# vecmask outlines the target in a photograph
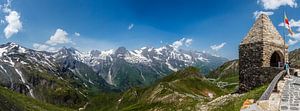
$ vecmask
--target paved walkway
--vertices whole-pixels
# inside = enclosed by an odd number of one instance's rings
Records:
[[[280,106],[280,110],[285,111],[299,111],[300,109],[300,77],[297,77],[293,76],[285,82],[285,85],[282,93]]]

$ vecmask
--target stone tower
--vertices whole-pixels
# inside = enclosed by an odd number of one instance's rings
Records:
[[[287,50],[288,46],[286,45],[284,40],[276,29],[267,15],[261,14],[252,27],[246,36],[240,44],[239,49],[239,76],[240,84],[239,91],[242,92],[247,91],[253,88],[269,82],[273,79],[280,70],[281,69],[277,67],[282,65],[285,60],[287,61]]]

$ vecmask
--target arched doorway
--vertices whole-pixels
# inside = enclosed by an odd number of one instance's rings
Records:
[[[279,65],[279,63],[283,63],[283,53],[282,55],[279,51],[275,51],[272,55],[270,59],[270,66],[273,67],[278,67]]]

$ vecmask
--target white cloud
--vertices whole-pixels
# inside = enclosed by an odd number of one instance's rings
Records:
[[[188,47],[189,46],[191,45],[193,40],[189,38],[183,38],[174,42],[170,45],[172,47],[176,50],[180,47],[184,45]]]
[[[289,47],[290,45],[294,45],[294,44],[298,43],[298,40],[294,39],[295,40],[289,39],[288,42]]]
[[[48,51],[53,52],[58,51],[57,48],[53,47],[49,47],[48,50]]]
[[[4,30],[4,33],[6,38],[10,38],[13,35],[19,32],[22,28],[22,22],[20,20],[20,14],[16,11],[15,11],[10,8],[11,6],[11,0],[7,0],[7,4],[4,4],[2,10],[5,14],[9,14],[5,16],[5,21],[8,23]],[[2,24],[2,21],[1,22]]]
[[[186,39],[185,44],[186,46],[190,46],[192,44],[193,40],[191,39]]]
[[[58,28],[55,33],[51,36],[49,40],[42,44],[36,43],[33,44],[33,48],[36,50],[43,51],[57,51],[57,47],[55,47],[55,45],[69,43],[73,43],[68,37],[68,33],[62,29]],[[75,36],[80,36],[80,34],[76,32],[75,31]]]
[[[295,33],[292,35],[288,34],[288,36],[294,39],[296,39],[300,40],[300,33]]]
[[[131,30],[134,26],[134,24],[130,24],[128,27],[128,30]]]
[[[69,43],[72,41],[67,37],[68,33],[67,32],[61,29],[57,29],[54,35],[52,35],[48,41],[46,43],[50,45],[54,45],[61,44]]]
[[[78,37],[80,36],[80,33],[76,32],[73,34]]]
[[[223,43],[222,43],[218,45],[214,45],[210,46],[211,49],[215,51],[217,51],[224,47],[226,44],[224,41]]]
[[[50,47],[48,45],[35,43],[33,44],[33,48],[40,51],[48,49]]]
[[[170,45],[171,46],[175,49],[177,49],[182,46],[185,40],[185,38],[181,38],[183,39],[178,40],[172,43],[174,44]]]
[[[7,3],[5,5],[4,3],[2,9],[4,13],[8,13],[12,11],[11,6],[11,4],[12,0],[7,0]]]
[[[265,14],[269,16],[274,14],[274,12],[266,11],[255,11],[253,14],[255,19],[256,19],[260,16],[258,15]]]
[[[5,22],[2,18],[0,21],[1,24],[5,24]]]
[[[49,45],[44,44],[34,43],[33,46],[34,49],[40,51],[56,51],[56,48],[48,46]]]
[[[281,6],[287,6],[285,5],[292,7],[292,8],[296,8],[297,7],[297,3],[296,0],[258,0],[257,3],[262,5],[264,8],[264,9],[269,10],[275,10],[279,8]]]

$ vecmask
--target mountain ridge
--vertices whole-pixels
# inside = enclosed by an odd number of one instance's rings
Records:
[[[88,53],[83,53],[73,48],[65,48],[66,51],[70,51],[69,55],[73,56],[77,60],[82,62],[92,67],[94,71],[98,73],[101,77],[105,79],[108,84],[115,86],[119,86],[122,84],[127,84],[124,80],[121,84],[119,78],[132,78],[128,76],[124,77],[119,73],[128,73],[119,67],[127,67],[130,73],[140,73],[138,74],[134,75],[140,79],[135,79],[140,83],[128,83],[128,85],[120,87],[128,87],[137,85],[142,84],[148,84],[152,83],[157,79],[162,77],[170,73],[189,66],[194,66],[199,67],[206,73],[212,70],[223,63],[229,59],[213,56],[206,53],[191,50],[189,51],[174,48],[170,44],[162,47],[157,48],[149,47],[143,47],[139,49],[133,50],[128,50],[124,47],[120,47],[116,49],[112,49],[104,51],[93,50]],[[147,77],[149,75],[152,77]]]

